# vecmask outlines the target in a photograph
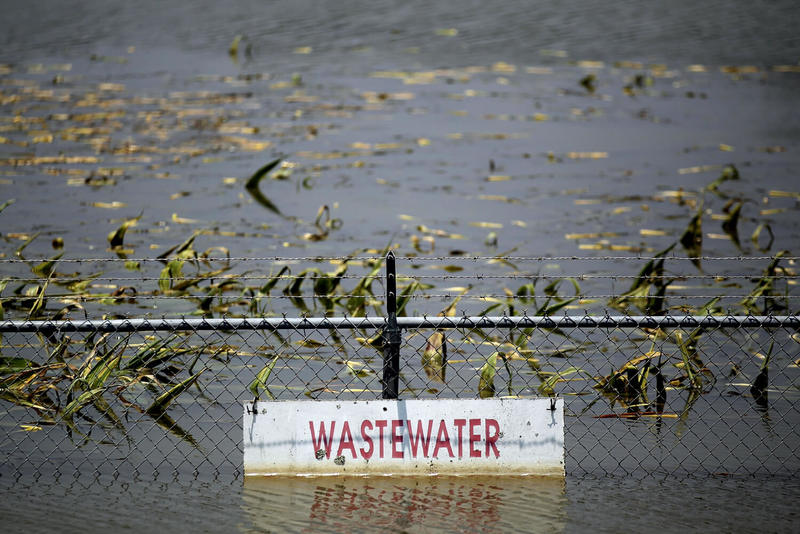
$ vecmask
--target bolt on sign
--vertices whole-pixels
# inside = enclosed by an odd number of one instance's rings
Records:
[[[563,400],[547,398],[533,399],[324,401],[248,402],[244,404],[244,475],[489,474],[564,476],[564,433]]]

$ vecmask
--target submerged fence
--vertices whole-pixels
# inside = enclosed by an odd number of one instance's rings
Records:
[[[98,473],[116,476],[161,475],[237,477],[242,475],[242,402],[247,400],[416,398],[563,397],[566,417],[566,470],[568,475],[606,474],[617,475],[746,473],[751,474],[800,474],[800,318],[788,309],[766,305],[791,296],[790,291],[776,292],[774,284],[745,304],[762,306],[769,313],[724,313],[710,306],[701,313],[654,304],[668,294],[657,286],[662,273],[639,273],[632,281],[649,284],[646,292],[614,295],[636,300],[637,307],[654,313],[573,313],[563,302],[576,303],[545,289],[548,304],[532,313],[459,315],[452,300],[439,315],[401,316],[410,296],[407,285],[398,292],[393,254],[389,254],[386,264],[384,316],[130,318],[99,320],[1,320],[2,354],[0,373],[0,475],[12,477]]]

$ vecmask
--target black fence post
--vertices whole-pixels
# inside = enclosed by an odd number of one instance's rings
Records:
[[[396,274],[395,257],[392,251],[389,251],[386,257],[386,299],[387,325],[383,334],[384,342],[383,388],[382,399],[397,399],[399,392],[399,378],[401,334],[397,323],[396,308]]]

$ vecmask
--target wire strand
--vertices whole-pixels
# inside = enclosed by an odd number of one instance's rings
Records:
[[[458,293],[438,293],[436,294],[413,294],[406,296],[414,300],[439,298],[446,299],[452,299],[457,298],[475,300],[532,300],[536,298],[549,298],[561,301],[577,298],[581,300],[596,299],[707,299],[771,299],[775,300],[790,299],[800,299],[800,295],[726,295],[716,294],[694,295],[682,295],[678,294],[634,296],[622,294],[597,294],[555,295],[539,296],[495,294],[473,295]],[[336,299],[351,298],[374,299],[378,300],[383,298],[375,295],[338,294],[320,295],[228,295],[224,294],[216,295],[178,295],[128,294],[112,295],[70,294],[46,294],[45,298],[72,300],[176,300],[219,298],[226,298],[236,300],[273,299]],[[33,300],[37,299],[39,295],[31,296],[10,295],[0,298],[0,302],[5,301]]]
[[[382,261],[384,257],[378,256],[318,256],[296,257],[284,257],[275,256],[271,257],[197,257],[184,260],[185,261],[220,262],[267,262],[293,262],[312,261],[316,262],[325,261]],[[167,263],[175,258],[164,257],[166,258],[45,258],[34,260],[28,260],[17,258],[0,258],[0,263],[10,264],[17,263],[27,263],[47,261],[52,261],[58,263],[111,263],[130,262],[135,263],[154,262]]]
[[[793,279],[800,278],[798,274],[786,274],[769,276],[756,274],[750,275],[723,275],[719,274],[687,275],[653,275],[644,277],[637,275],[554,275],[526,273],[495,275],[476,274],[472,275],[397,275],[398,280],[423,280],[473,279],[477,280],[496,279],[522,279],[573,280],[582,281],[596,279],[608,279],[612,280],[623,279],[692,279],[722,280],[737,279],[747,280],[758,279]],[[262,275],[239,275],[228,273],[214,276],[197,275],[199,276],[169,277],[174,281],[194,281],[201,282],[211,280],[227,280],[231,281],[246,280],[299,280],[364,279],[366,275],[282,275],[278,276]],[[79,282],[83,281],[98,282],[109,282],[113,281],[128,282],[143,282],[164,280],[160,277],[143,276],[139,277],[109,277],[83,278],[76,276],[56,276],[48,278],[52,282]],[[9,277],[9,281],[22,282],[41,282],[48,277]],[[384,277],[376,276],[375,281],[381,281]]]
[[[534,262],[551,261],[641,261],[662,260],[689,261],[765,261],[779,259],[790,261],[800,260],[800,256],[701,256],[697,257],[679,256],[521,256],[398,256],[396,260],[409,262],[450,261],[474,262],[481,261],[530,261]],[[186,261],[221,262],[292,262],[353,261],[383,261],[383,256],[315,256],[293,257],[267,256],[263,257],[198,257]],[[27,260],[15,258],[0,258],[0,264],[27,263],[38,261],[51,261],[61,263],[141,262],[168,262],[171,258],[46,258],[35,260]]]

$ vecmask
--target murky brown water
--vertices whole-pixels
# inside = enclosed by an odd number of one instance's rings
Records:
[[[3,252],[9,254],[36,230],[43,234],[25,250],[32,257],[52,256],[51,239],[63,236],[68,257],[108,256],[106,236],[128,217],[143,216],[126,240],[134,255],[149,257],[204,229],[197,248],[227,247],[236,256],[339,254],[396,242],[410,252],[415,238],[435,235],[433,255],[459,249],[478,255],[513,249],[525,256],[655,252],[681,235],[688,212],[670,191],[694,190],[718,177],[724,164],[734,163],[743,177],[726,191],[746,197],[740,250],[719,228],[707,226],[706,254],[760,253],[749,237],[758,224],[768,223],[775,236],[774,249],[798,250],[797,197],[773,192],[797,192],[800,145],[800,43],[796,30],[797,7],[791,2],[683,2],[654,7],[620,0],[600,7],[587,3],[463,2],[334,2],[293,2],[256,3],[66,2],[51,3],[3,2],[0,26],[0,200],[17,199],[2,215]],[[796,519],[797,481],[776,477],[588,478],[569,474],[565,483],[516,478],[310,479],[231,482],[233,469],[226,463],[220,479],[138,479],[130,472],[115,479],[45,473],[1,480],[0,524],[10,530],[102,531],[122,528],[184,531],[307,532],[461,532],[687,530],[788,530]],[[243,183],[256,169],[279,154],[297,164],[289,180],[270,180],[266,193],[289,219],[265,209],[244,192]],[[343,225],[321,241],[304,240],[321,205],[327,205]],[[650,435],[620,420],[611,434],[621,444]],[[135,308],[136,313],[186,312],[177,305]],[[237,33],[245,36],[235,63],[226,51]],[[726,198],[707,197],[708,208],[719,216]],[[442,303],[420,303],[419,311],[439,312]],[[594,93],[578,82],[593,73]],[[482,310],[483,304],[464,301],[464,311]],[[497,248],[486,242],[489,230],[497,232]],[[601,231],[614,235],[564,238]],[[443,229],[448,238],[419,229]],[[486,280],[486,293],[502,289]],[[105,275],[132,276],[121,268]]]

